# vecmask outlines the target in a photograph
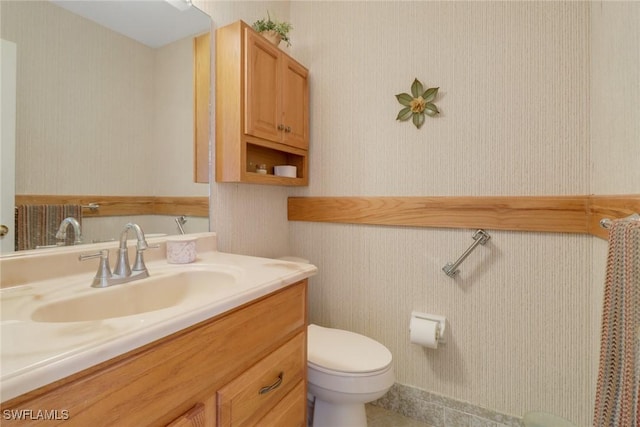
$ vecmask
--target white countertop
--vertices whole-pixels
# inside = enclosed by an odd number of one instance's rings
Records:
[[[76,322],[36,322],[29,317],[35,308],[69,295],[104,291],[90,286],[95,272],[83,272],[79,274],[50,278],[6,287],[6,282],[0,291],[2,319],[0,323],[1,352],[0,361],[0,393],[2,402],[78,372],[225,312],[313,275],[318,271],[314,265],[216,252],[214,243],[211,250],[199,250],[197,260],[190,264],[168,264],[165,259],[148,260],[147,265],[151,278],[177,271],[212,269],[233,276],[234,282],[231,288],[210,297],[200,295],[186,303],[144,313],[114,318]],[[83,247],[83,253],[92,250]]]

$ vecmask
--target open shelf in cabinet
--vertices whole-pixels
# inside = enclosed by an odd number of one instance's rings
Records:
[[[272,143],[260,143],[246,142],[245,149],[245,168],[244,172],[247,182],[281,185],[301,186],[308,185],[308,174],[307,151],[289,147],[284,148],[284,146],[275,148]],[[274,165],[290,165],[296,167],[297,174],[295,178],[291,177],[276,176],[274,173]],[[256,173],[256,170],[258,165],[266,165],[267,174]]]

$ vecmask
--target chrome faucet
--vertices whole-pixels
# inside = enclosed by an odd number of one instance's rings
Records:
[[[79,259],[82,261],[87,259],[100,258],[100,263],[92,284],[93,287],[107,287],[113,285],[125,283],[149,277],[149,274],[143,259],[143,251],[150,248],[147,242],[143,231],[140,226],[134,223],[127,223],[120,236],[120,243],[118,251],[118,259],[112,274],[109,263],[109,251],[105,249],[93,254],[80,255]],[[130,229],[134,230],[137,238],[136,255],[133,268],[130,267],[128,254],[127,241],[127,236]]]
[[[143,251],[149,248],[143,231],[140,226],[134,223],[127,223],[120,236],[120,243],[118,253],[118,259],[113,274],[124,277],[128,277],[134,275],[144,275],[144,277],[148,277],[148,272],[144,263],[143,256]],[[127,236],[130,229],[134,230],[137,238],[136,253],[133,269],[130,267],[128,254],[127,241]]]
[[[187,221],[186,216],[182,215],[182,216],[177,217],[176,216],[175,221],[179,230],[180,234],[184,235],[185,233],[183,226]]]
[[[82,243],[82,239],[81,228],[79,222],[73,217],[66,217],[61,223],[55,237],[59,241],[57,245],[63,246],[67,237],[67,230],[70,225],[74,229],[74,245]]]

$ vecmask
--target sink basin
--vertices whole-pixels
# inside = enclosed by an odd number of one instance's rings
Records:
[[[161,274],[141,280],[99,289],[89,287],[86,294],[56,301],[38,307],[31,315],[32,320],[38,322],[70,322],[93,321],[135,315],[193,302],[205,302],[213,297],[222,297],[226,294],[232,293],[236,282],[233,275],[223,272],[207,270],[193,270],[167,274]]]

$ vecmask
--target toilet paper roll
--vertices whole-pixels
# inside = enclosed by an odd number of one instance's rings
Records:
[[[437,349],[440,336],[440,322],[438,321],[412,316],[410,322],[410,341],[421,346],[429,348]]]

